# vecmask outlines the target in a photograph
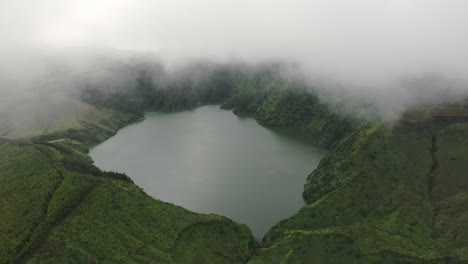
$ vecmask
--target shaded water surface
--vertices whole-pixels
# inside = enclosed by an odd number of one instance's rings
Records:
[[[301,196],[306,177],[318,164],[323,155],[323,151],[309,142],[292,130],[282,130],[267,128],[258,125],[254,119],[237,117],[229,111],[222,110],[217,106],[205,106],[194,110],[171,114],[155,113],[147,114],[145,120],[122,129],[113,137],[90,150],[90,155],[100,169],[123,172],[130,176],[134,182],[155,198],[176,204],[200,213],[214,213],[222,215],[249,226],[257,238],[261,238],[275,223],[292,215],[304,204]]]

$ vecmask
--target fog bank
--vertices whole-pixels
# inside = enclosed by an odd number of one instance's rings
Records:
[[[2,39],[0,46],[0,90],[4,96],[0,100],[0,113],[5,113],[8,104],[20,98],[42,97],[42,102],[55,101],[62,94],[68,94],[80,83],[79,78],[111,80],[120,76],[112,76],[111,64],[132,64],[136,55],[147,60],[162,61],[165,67],[175,71],[187,63],[199,60],[225,62],[240,61],[253,64],[265,61],[283,61],[297,65],[289,74],[300,75],[308,80],[320,93],[323,101],[338,104],[375,103],[383,117],[393,116],[410,105],[454,100],[467,95],[468,27],[468,2],[461,0],[361,0],[350,1],[330,0],[202,0],[194,1],[172,0],[84,0],[80,1],[62,0],[2,0],[0,4],[0,32]]]

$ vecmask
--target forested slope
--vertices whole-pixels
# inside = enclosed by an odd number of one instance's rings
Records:
[[[84,129],[72,129],[26,140],[3,140],[0,144],[0,209],[0,263],[183,263],[242,263],[250,256],[255,244],[254,240],[249,229],[221,216],[196,214],[180,207],[154,199],[147,195],[124,174],[102,171],[92,165],[92,160],[85,154],[89,145],[103,140],[116,132],[116,130],[134,120],[138,120],[139,116],[116,112],[93,124],[86,124]]]
[[[468,157],[466,117],[468,113],[465,108],[456,108],[456,112],[465,116],[440,123],[437,119],[437,111],[429,114],[429,118],[425,121],[402,119],[392,126],[376,122],[349,133],[333,145],[318,167],[307,179],[303,196],[308,204],[295,215],[279,223],[271,229],[264,239],[264,246],[249,263],[468,263],[468,201],[467,197],[468,185],[466,156]]]
[[[233,65],[212,70],[201,79],[186,78],[160,83],[143,71],[132,85],[120,89],[102,90],[95,86],[83,90],[82,100],[107,113],[100,122],[84,124],[82,129],[71,129],[35,137],[27,142],[6,141],[1,146],[2,163],[0,192],[8,199],[1,202],[2,211],[11,212],[0,217],[0,226],[2,238],[1,261],[19,260],[69,262],[245,263],[370,263],[468,263],[468,142],[468,111],[465,105],[429,107],[405,113],[399,121],[390,124],[377,119],[363,119],[337,112],[321,102],[314,90],[301,81],[282,78],[275,67],[246,68]],[[199,106],[204,104],[218,104],[236,114],[254,117],[262,125],[300,128],[319,144],[327,148],[329,152],[305,182],[303,197],[307,204],[294,215],[272,227],[252,256],[254,244],[248,229],[219,216],[198,214],[149,198],[126,175],[101,171],[91,165],[85,153],[88,147],[109,137],[119,128],[142,117],[143,111],[178,111]]]

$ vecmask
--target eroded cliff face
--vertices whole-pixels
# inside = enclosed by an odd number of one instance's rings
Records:
[[[399,122],[390,126],[376,122],[350,132],[333,145],[318,167],[307,179],[303,196],[308,204],[295,215],[279,223],[271,229],[264,240],[265,245],[251,261],[251,263],[460,263],[468,261],[468,161],[468,126],[466,122],[467,113],[463,107],[450,107],[452,114],[447,115],[449,109],[441,107],[414,113],[405,113]]]

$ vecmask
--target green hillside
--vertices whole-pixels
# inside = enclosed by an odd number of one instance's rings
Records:
[[[152,85],[143,79],[135,86],[124,90],[103,92],[98,89],[89,89],[83,92],[82,99],[97,109],[96,118],[81,122],[79,127],[58,130],[22,140],[0,140],[0,212],[0,256],[1,263],[253,263],[468,263],[468,109],[462,105],[451,105],[423,107],[406,112],[398,122],[389,124],[377,119],[362,119],[344,115],[321,103],[312,89],[299,82],[284,80],[272,68],[261,68],[247,72],[235,67],[215,71],[202,83],[178,82],[168,89]],[[143,111],[177,111],[215,103],[238,114],[254,117],[261,125],[299,128],[329,151],[305,182],[303,196],[307,204],[294,215],[276,224],[257,247],[248,228],[221,216],[197,214],[176,206],[149,197],[124,174],[102,171],[92,165],[92,161],[86,154],[89,147],[110,137],[119,129],[142,118]]]
[[[468,152],[466,135],[468,131],[464,118],[451,120],[442,124],[434,118],[423,122],[414,123],[403,120],[391,126],[376,122],[348,134],[333,145],[316,170],[308,177],[303,195],[308,204],[295,215],[279,223],[269,231],[264,240],[264,247],[259,250],[250,263],[464,263],[468,261],[468,205],[467,162]]]
[[[113,113],[94,125],[88,124],[89,128],[78,130],[72,129],[67,131],[43,136],[32,141],[16,141],[2,140],[0,147],[0,193],[1,199],[0,232],[0,263],[184,263],[242,263],[250,256],[255,244],[250,231],[247,227],[237,224],[222,216],[196,214],[180,207],[151,198],[137,186],[124,174],[102,171],[92,165],[92,160],[86,155],[87,145],[103,140],[114,133],[121,126],[139,117]]]

